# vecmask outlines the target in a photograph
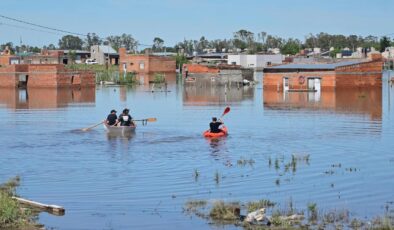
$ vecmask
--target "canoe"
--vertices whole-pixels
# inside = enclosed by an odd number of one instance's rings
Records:
[[[228,130],[226,126],[224,126],[221,128],[222,132],[216,133],[212,133],[208,130],[203,133],[203,136],[206,137],[213,138],[222,137],[228,135]]]
[[[117,135],[129,135],[135,132],[136,126],[109,126],[108,124],[104,123],[104,128],[107,132],[108,134]]]

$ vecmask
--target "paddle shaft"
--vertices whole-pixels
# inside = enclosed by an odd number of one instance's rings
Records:
[[[105,122],[103,121],[101,121],[101,122],[89,127],[81,129],[83,130],[81,131],[87,131],[88,130],[96,127]]]

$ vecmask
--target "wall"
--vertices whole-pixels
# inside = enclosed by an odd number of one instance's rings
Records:
[[[371,87],[375,87],[382,88],[382,69],[383,63],[380,61],[374,61],[352,65],[341,67],[337,67],[335,71],[336,75],[336,88],[345,88],[356,87],[360,88]]]
[[[283,77],[289,77],[289,83],[290,89],[307,89],[307,82],[308,77],[321,77],[321,89],[330,90],[334,89],[336,85],[335,84],[335,71],[321,71],[311,72],[299,72],[277,73],[264,73],[263,80],[263,85],[264,89],[276,89],[283,90]],[[302,85],[299,80],[300,76],[306,77]]]
[[[175,73],[176,67],[176,61],[172,58],[166,57],[162,57],[150,55],[137,55],[127,54],[125,48],[119,48],[119,68],[120,72],[124,72],[124,64],[126,64],[126,72],[144,73],[148,74],[149,73],[161,72],[159,73],[171,72]]]
[[[93,72],[87,71],[74,71],[66,69],[64,65],[60,64],[21,64],[19,65],[12,65],[4,67],[0,67],[0,87],[18,87],[19,75],[27,76],[27,87],[69,87],[73,86],[84,87],[95,87],[95,76]],[[74,84],[71,83],[74,78]]]
[[[245,68],[262,68],[266,67],[268,62],[271,62],[272,65],[277,64],[282,64],[282,56],[281,54],[273,55],[249,55],[242,54],[238,55],[228,55],[228,65],[232,65],[235,61],[236,65],[240,65]]]

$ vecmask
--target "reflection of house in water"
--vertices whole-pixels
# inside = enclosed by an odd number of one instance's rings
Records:
[[[55,108],[66,107],[73,103],[84,104],[95,104],[95,88],[70,89],[64,88],[57,89],[51,88],[30,88],[30,87],[26,89],[10,88],[0,88],[0,104],[5,104],[8,108],[19,109],[42,109]]]
[[[264,90],[263,95],[265,109],[290,109],[325,110],[340,113],[362,114],[369,115],[372,120],[382,120],[382,89],[338,89],[334,91],[310,92],[287,92],[272,90]]]
[[[161,77],[167,83],[176,83],[176,73],[174,72],[168,72],[166,73],[138,73],[136,76],[137,80],[140,84],[144,84],[146,85],[150,83],[155,83],[153,82],[159,81],[160,83]]]
[[[254,96],[254,87],[239,87],[241,88],[233,87],[223,87],[217,86],[203,87],[199,85],[185,85],[183,91],[183,105],[222,105],[230,103],[237,103],[241,102],[245,100],[253,100]]]

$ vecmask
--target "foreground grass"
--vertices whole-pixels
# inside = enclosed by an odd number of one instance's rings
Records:
[[[19,186],[20,178],[16,177],[11,179],[5,183],[0,185],[0,229],[39,229],[40,226],[34,223],[37,218],[37,213],[33,213],[32,210],[23,207],[15,200],[11,198],[15,195],[15,187]]]

